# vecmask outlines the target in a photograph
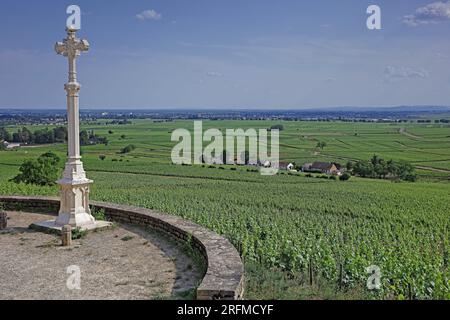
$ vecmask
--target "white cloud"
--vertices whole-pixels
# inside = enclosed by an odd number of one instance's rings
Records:
[[[435,24],[450,21],[450,1],[438,1],[416,9],[415,13],[410,15],[405,15],[403,18],[403,23],[410,26],[416,26],[430,24]]]
[[[385,79],[385,80],[390,81],[403,80],[407,79],[422,78],[428,78],[429,74],[426,70],[422,69],[416,69],[408,67],[403,67],[387,66],[384,71]]]
[[[221,73],[212,71],[211,72],[207,72],[206,75],[206,76],[211,77],[221,77],[225,76]]]
[[[152,9],[153,10],[145,10],[140,13],[136,15],[136,18],[143,21],[146,20],[161,20],[162,18],[162,14],[159,13]]]

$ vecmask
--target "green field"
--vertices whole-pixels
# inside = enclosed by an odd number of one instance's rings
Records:
[[[85,124],[82,129],[91,129],[110,140],[109,145],[83,147],[83,159],[89,177],[96,181],[92,189],[92,199],[137,205],[184,217],[218,232],[229,238],[243,256],[247,273],[247,298],[308,298],[312,297],[375,298],[450,298],[449,242],[450,238],[450,126],[437,124],[383,124],[369,123],[250,121],[203,121],[204,128],[268,128],[275,124],[283,124],[285,130],[281,132],[281,161],[294,161],[299,164],[316,160],[335,161],[345,164],[347,160],[368,159],[374,154],[386,159],[411,161],[418,169],[419,181],[415,183],[397,183],[389,181],[354,178],[347,182],[310,178],[297,174],[290,175],[264,176],[241,167],[234,171],[228,166],[210,168],[206,166],[177,166],[171,164],[170,153],[174,143],[170,141],[170,133],[177,128],[193,129],[193,123],[188,121],[155,123],[150,120],[137,120],[131,125],[106,126]],[[65,156],[65,144],[46,146],[21,148],[17,151],[0,152],[0,194],[30,194],[57,195],[57,188],[17,185],[7,181],[18,172],[22,160],[34,158],[48,150],[57,151],[61,157]],[[382,290],[373,292],[365,289],[367,278],[366,268],[371,265],[380,266],[382,274]],[[132,143],[138,148],[128,155],[119,155],[118,150]],[[318,140],[326,142],[327,146],[322,150],[316,148]],[[98,155],[107,155],[102,162]],[[38,127],[29,127],[32,131]]]

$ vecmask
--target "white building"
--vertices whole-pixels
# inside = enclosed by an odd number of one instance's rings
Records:
[[[12,150],[20,147],[20,144],[18,143],[10,143],[6,141],[3,142],[4,147],[8,150]]]

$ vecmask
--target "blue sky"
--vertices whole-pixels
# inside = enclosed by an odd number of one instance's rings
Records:
[[[450,105],[450,3],[446,1],[414,0],[367,1],[363,0],[318,0],[312,1],[290,0],[151,0],[107,1],[1,0],[0,8],[0,108],[65,108],[63,85],[66,80],[67,60],[53,52],[53,45],[65,36],[66,7],[71,4],[78,4],[83,12],[80,36],[90,41],[92,50],[79,59],[79,80],[82,84],[81,103],[82,108],[251,108],[268,109],[353,106]],[[366,26],[368,4],[378,4],[382,10],[382,30],[369,31]]]

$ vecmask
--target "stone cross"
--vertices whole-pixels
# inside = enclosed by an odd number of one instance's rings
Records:
[[[68,58],[69,70],[69,80],[65,85],[65,89],[67,93],[67,110],[68,132],[68,160],[66,164],[62,179],[58,181],[60,188],[61,205],[58,217],[56,221],[56,225],[61,227],[67,225],[74,227],[88,228],[95,224],[95,219],[92,217],[89,206],[89,186],[94,181],[87,179],[80,156],[79,125],[79,93],[81,86],[77,80],[77,75],[76,62],[81,53],[89,50],[89,44],[87,40],[81,40],[76,37],[76,30],[67,29],[67,37],[61,42],[56,43],[55,48],[56,53]]]

